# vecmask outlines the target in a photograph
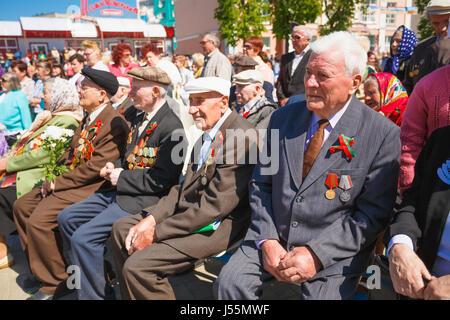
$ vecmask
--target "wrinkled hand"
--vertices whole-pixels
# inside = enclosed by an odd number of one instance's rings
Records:
[[[307,247],[297,247],[290,251],[289,251],[280,263],[279,268],[281,274],[285,282],[300,283],[305,282],[313,277],[322,267],[322,265],[320,261],[313,251]]]
[[[111,182],[112,186],[117,186],[118,180],[121,173],[124,169],[120,168],[117,168],[112,171],[109,176],[109,181]]]
[[[141,221],[136,225],[130,229],[127,236],[125,240],[125,247],[128,252],[130,256],[136,251],[144,249],[152,245],[155,240],[155,230],[156,222],[153,216],[150,215]]]
[[[438,278],[432,277],[432,279],[428,284],[424,291],[424,299],[427,300],[450,300],[450,275],[446,275]]]
[[[55,190],[55,184],[54,182],[50,182],[47,180],[46,179],[42,185],[41,189],[41,193],[44,198],[46,197]]]
[[[106,180],[110,180],[110,175],[115,168],[114,164],[110,162],[108,162],[100,171],[100,176],[106,179]]]
[[[40,104],[41,100],[40,98],[32,98],[30,101],[30,105],[32,106],[36,106]]]
[[[425,286],[423,279],[431,280],[431,275],[422,261],[410,247],[404,244],[394,244],[389,252],[389,270],[395,291],[403,295],[416,299],[423,299],[423,297]]]
[[[277,279],[279,281],[284,281],[279,269],[278,268],[281,259],[283,259],[287,252],[281,245],[278,240],[270,239],[262,243],[261,247],[263,264],[264,269]]]
[[[0,161],[0,172],[2,172],[6,170],[6,166],[7,158],[1,158]]]

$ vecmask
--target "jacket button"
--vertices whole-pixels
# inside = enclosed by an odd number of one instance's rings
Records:
[[[304,198],[303,196],[300,196],[296,198],[296,202],[299,203],[303,202]]]
[[[300,224],[296,221],[295,220],[292,224],[293,229],[294,228],[298,227],[298,224]]]

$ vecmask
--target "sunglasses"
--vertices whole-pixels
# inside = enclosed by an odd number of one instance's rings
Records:
[[[249,44],[244,44],[244,46],[243,47],[247,49],[253,49],[253,46]]]
[[[305,38],[303,37],[305,36],[292,35],[291,34],[291,39],[297,40]]]

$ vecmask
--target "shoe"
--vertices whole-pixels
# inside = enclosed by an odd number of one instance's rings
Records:
[[[29,274],[23,274],[25,275],[20,275],[16,280],[17,284],[27,293],[31,295],[36,293],[41,288],[41,284],[33,275]]]
[[[53,295],[43,293],[39,291],[40,292],[38,292],[27,299],[28,300],[53,300]]]
[[[14,258],[11,253],[8,252],[7,254],[8,255],[1,259],[0,260],[0,269],[4,269],[8,268],[14,264]]]

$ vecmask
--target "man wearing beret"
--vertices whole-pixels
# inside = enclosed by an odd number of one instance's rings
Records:
[[[441,67],[450,63],[450,40],[448,37],[448,28],[450,16],[450,0],[431,0],[427,5],[426,10],[427,16],[434,30],[436,35],[430,37],[422,41],[417,44],[412,55],[403,79],[401,79],[408,94],[411,95],[415,85],[422,78],[436,69]]]
[[[277,106],[275,103],[271,103],[264,95],[263,83],[264,81],[262,73],[255,70],[247,70],[233,76],[233,83],[236,87],[237,102],[242,106],[235,110],[246,119],[257,129],[263,129],[267,128],[272,112],[276,110]]]
[[[258,64],[255,60],[250,57],[246,55],[237,58],[234,64],[234,74],[237,74],[247,70],[254,70]],[[271,83],[267,81],[263,81],[264,94],[268,101],[275,104],[274,95],[275,91],[274,87]],[[242,106],[236,101],[236,86],[233,84],[230,90],[230,95],[229,104],[230,108]]]
[[[155,67],[143,67],[130,70],[128,74],[133,80],[133,87],[131,94],[135,101],[135,107],[142,111],[132,123],[125,156],[114,163],[108,162],[99,174],[111,183],[113,189],[97,193],[82,201],[63,210],[58,217],[58,224],[64,244],[64,252],[69,264],[80,266],[80,287],[77,291],[79,300],[96,300],[108,298],[109,291],[104,274],[105,267],[103,257],[112,226],[117,219],[139,213],[145,208],[156,204],[161,197],[165,196],[173,185],[177,184],[183,164],[184,155],[178,155],[181,161],[172,161],[171,157],[175,147],[185,149],[186,141],[182,123],[168,105],[165,98],[171,80],[165,72]]]
[[[57,217],[61,210],[88,197],[97,191],[111,187],[110,182],[103,179],[100,175],[100,171],[108,161],[114,161],[118,159],[124,154],[129,130],[127,123],[123,118],[110,104],[110,98],[115,95],[118,88],[118,82],[115,76],[108,72],[92,69],[85,69],[81,72],[85,77],[79,89],[80,104],[87,114],[75,132],[69,149],[63,154],[59,162],[67,167],[70,171],[59,176],[51,183],[45,182],[42,186],[34,189],[14,203],[13,210],[14,218],[22,246],[27,256],[31,272],[42,285],[38,293],[31,297],[32,300],[48,300],[67,291],[66,280],[68,276],[66,272],[66,265],[63,258],[60,234],[57,228]]]
[[[241,238],[246,231],[250,221],[250,214],[248,202],[248,184],[253,168],[248,158],[252,152],[257,152],[254,138],[246,137],[243,144],[235,143],[235,135],[242,137],[242,131],[252,130],[251,125],[235,112],[228,109],[228,97],[231,84],[226,80],[215,77],[204,77],[190,81],[185,87],[190,96],[190,112],[197,126],[205,132],[191,155],[191,160],[183,183],[172,187],[168,195],[161,199],[156,205],[148,207],[136,215],[123,218],[115,222],[112,234],[114,259],[118,273],[122,299],[174,299],[175,295],[167,277],[192,269],[196,261],[222,251]]]

